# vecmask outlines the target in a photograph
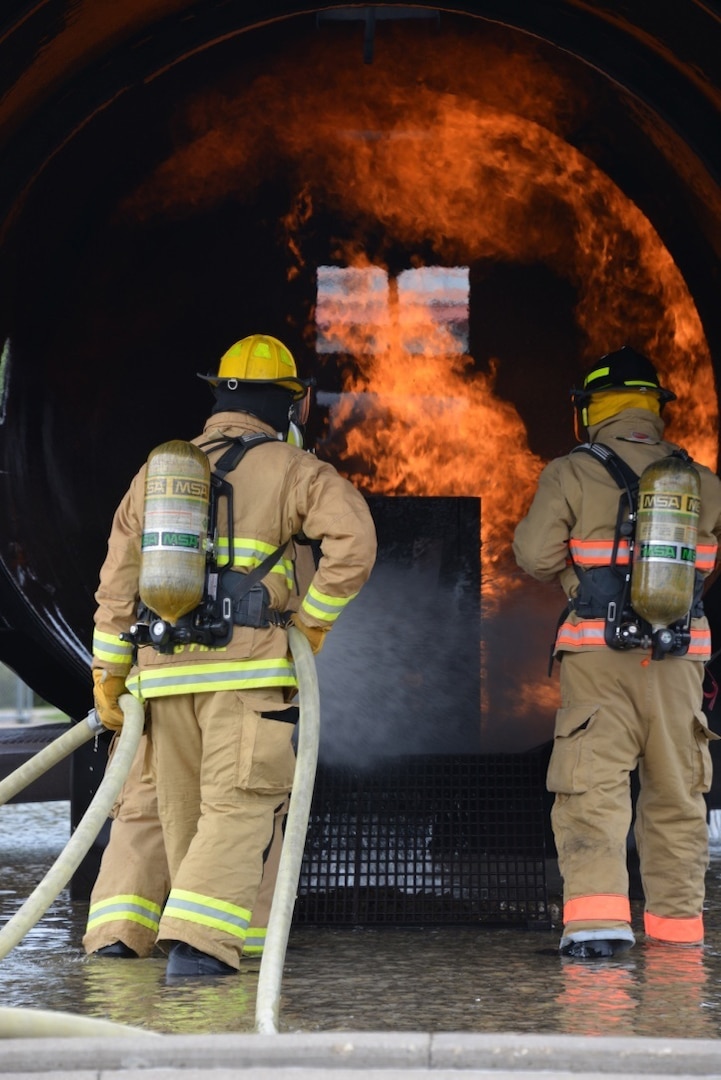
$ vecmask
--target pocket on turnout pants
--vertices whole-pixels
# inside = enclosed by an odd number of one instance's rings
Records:
[[[265,794],[281,794],[291,790],[295,768],[295,755],[291,741],[293,728],[291,724],[263,717],[243,704],[243,712],[240,737],[238,742],[236,766],[236,786],[242,789]]]
[[[569,706],[558,710],[555,723],[554,742],[546,778],[547,788],[550,792],[561,794],[580,794],[586,792],[592,785],[593,775],[593,757],[590,733],[599,711],[599,705],[592,704]]]
[[[698,751],[698,757],[694,767],[693,785],[692,790],[697,793],[707,793],[711,787],[713,770],[712,761],[709,745],[710,741],[719,739],[720,736],[713,732],[708,726],[705,714],[700,710],[694,715],[694,734]]]

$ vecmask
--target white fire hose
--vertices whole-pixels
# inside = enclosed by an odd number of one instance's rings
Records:
[[[162,1038],[160,1034],[145,1029],[101,1019],[62,1012],[56,1012],[31,1008],[23,1009],[7,1007],[0,1007],[0,1038],[23,1039],[34,1039],[40,1037],[127,1037],[150,1036],[156,1038]],[[90,1075],[97,1076],[97,1068]]]
[[[308,828],[318,757],[320,722],[319,690],[314,658],[306,637],[291,625],[287,632],[299,683],[300,714],[294,783],[259,977],[256,1005],[256,1032],[277,1033],[282,974]],[[144,707],[129,694],[119,698],[125,721],[101,784],[66,847],[31,896],[0,931],[0,960],[7,955],[40,919],[71,878],[103,826],[131,767],[144,726]],[[109,1034],[135,1033],[142,1030],[65,1014],[0,1008],[0,1037],[23,1035],[24,1026],[30,1035]],[[0,805],[102,729],[90,715],[0,783]]]
[[[315,663],[309,643],[303,634],[291,625],[288,629],[289,642],[295,665],[299,688],[300,713],[295,774],[278,872],[261,963],[256,1002],[256,1032],[263,1034],[278,1034],[279,1001],[285,957],[305,845],[318,759],[320,720],[319,691]]]
[[[76,723],[0,782],[0,805],[3,805],[79,747],[104,730],[93,708],[83,721]]]
[[[129,694],[124,694],[118,699],[124,715],[124,721],[115,750],[96,793],[65,848],[36,889],[0,931],[0,959],[6,956],[10,951],[41,918],[68,882],[90,848],[105,823],[132,764],[144,728],[144,706]],[[12,795],[5,795],[5,800],[14,794],[14,772],[5,782]],[[96,732],[84,733],[77,745],[88,740]],[[35,768],[24,772],[34,780],[39,773]],[[52,754],[45,757],[44,761],[54,765],[55,760]],[[56,744],[67,738],[69,732],[62,735]],[[85,726],[79,722],[75,727],[81,728]],[[26,766],[21,766],[17,773],[22,772]],[[44,750],[35,757],[42,757]]]

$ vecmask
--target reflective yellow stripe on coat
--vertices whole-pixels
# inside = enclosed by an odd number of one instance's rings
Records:
[[[342,598],[322,593],[312,584],[311,584],[302,602],[301,609],[314,618],[327,623],[334,623],[349,602],[354,599],[357,593]]]
[[[133,647],[131,643],[124,642],[116,635],[101,631],[96,628],[93,635],[93,658],[102,662],[123,665],[131,667]]]
[[[250,689],[283,686],[293,687],[297,685],[293,664],[288,657],[277,659],[239,660],[206,664],[197,663],[184,665],[176,664],[165,667],[149,668],[135,673],[125,681],[129,692],[141,700],[178,694]]]
[[[240,538],[234,537],[233,550],[233,568],[241,567],[247,570],[253,570],[262,563],[264,559],[276,550],[276,546],[264,542],[257,539]],[[280,557],[269,572],[285,576],[287,588],[292,592],[294,587],[293,564],[291,557]],[[227,536],[218,538],[216,546],[216,556],[219,567],[228,566],[228,557],[229,541]]]
[[[213,928],[244,940],[246,935],[251,915],[250,911],[225,901],[186,890],[172,889],[165,906],[164,917],[185,921]]]

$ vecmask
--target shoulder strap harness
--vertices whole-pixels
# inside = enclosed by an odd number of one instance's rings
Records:
[[[234,625],[261,627],[286,625],[286,614],[269,608],[267,589],[260,582],[281,557],[289,542],[285,542],[264,558],[260,564],[247,573],[240,573],[232,569],[234,546],[233,524],[234,520],[233,487],[225,478],[237,467],[247,451],[266,442],[276,442],[275,438],[263,432],[235,437],[224,435],[198,446],[207,453],[219,447],[227,447],[212,468],[208,530],[210,542],[207,560],[204,598],[197,608],[181,617],[173,627],[143,607],[139,614],[138,621],[128,635],[120,635],[138,645],[152,644],[159,652],[171,653],[178,644],[196,643],[219,648],[230,640]],[[225,500],[227,509],[229,565],[221,570],[217,563],[217,528],[218,508],[221,500]]]
[[[587,618],[605,618],[604,638],[607,645],[615,649],[624,649],[653,646],[653,628],[635,613],[630,604],[630,593],[639,485],[639,478],[626,462],[609,447],[600,443],[585,443],[573,448],[572,453],[587,453],[603,464],[620,489],[619,501],[612,549],[609,565],[584,570],[573,563],[579,580],[579,590],[559,619],[559,627],[569,611],[574,610],[581,616]],[[678,655],[686,654],[690,641],[690,619],[704,614],[700,599],[702,582],[699,574],[693,607],[686,617],[671,627],[674,632],[674,644],[671,649],[653,650],[653,659],[660,659],[668,652]],[[628,562],[620,567],[618,561],[619,546],[624,538],[628,545]],[[689,456],[685,450],[674,450],[673,455],[688,460]]]

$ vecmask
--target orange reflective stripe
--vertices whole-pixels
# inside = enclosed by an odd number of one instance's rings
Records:
[[[583,620],[575,624],[568,622],[564,622],[559,629],[556,639],[556,648],[568,651],[579,650],[606,646],[604,631],[605,621],[597,618],[596,620]],[[711,654],[711,638],[709,629],[699,628],[690,630],[690,643],[686,654],[700,660],[707,660]]]
[[[702,944],[704,936],[703,916],[701,914],[690,918],[677,918],[659,917],[647,912],[644,915],[644,929],[648,936],[661,941],[683,944]]]
[[[698,545],[696,551],[696,568],[702,571],[712,571],[715,565],[718,546],[716,543],[711,545]]]
[[[600,619],[593,620],[583,620],[576,624],[565,621],[559,629],[556,640],[556,647],[566,649],[578,649],[599,646],[604,648],[606,644],[604,633],[605,621]]]
[[[601,566],[610,564],[614,544],[614,540],[583,540],[573,537],[569,541],[570,552],[575,563],[580,566]],[[628,564],[629,558],[629,549],[627,540],[621,540],[618,547],[617,564],[621,565]]]
[[[619,894],[595,894],[569,900],[564,905],[563,921],[566,926],[573,922],[593,920],[606,920],[630,922],[631,918],[630,902],[627,897]]]
[[[709,629],[699,628],[701,629],[691,629],[690,633],[691,639],[688,650],[688,655],[693,655],[707,660],[711,654],[711,635]]]
[[[568,543],[573,562],[582,568],[606,566],[610,564],[614,540],[582,540],[573,536]],[[696,551],[695,565],[698,570],[704,572],[710,572],[715,566],[717,551],[717,544],[698,545]],[[618,547],[617,560],[617,565],[627,565],[629,560],[629,549],[627,540],[621,540]]]

